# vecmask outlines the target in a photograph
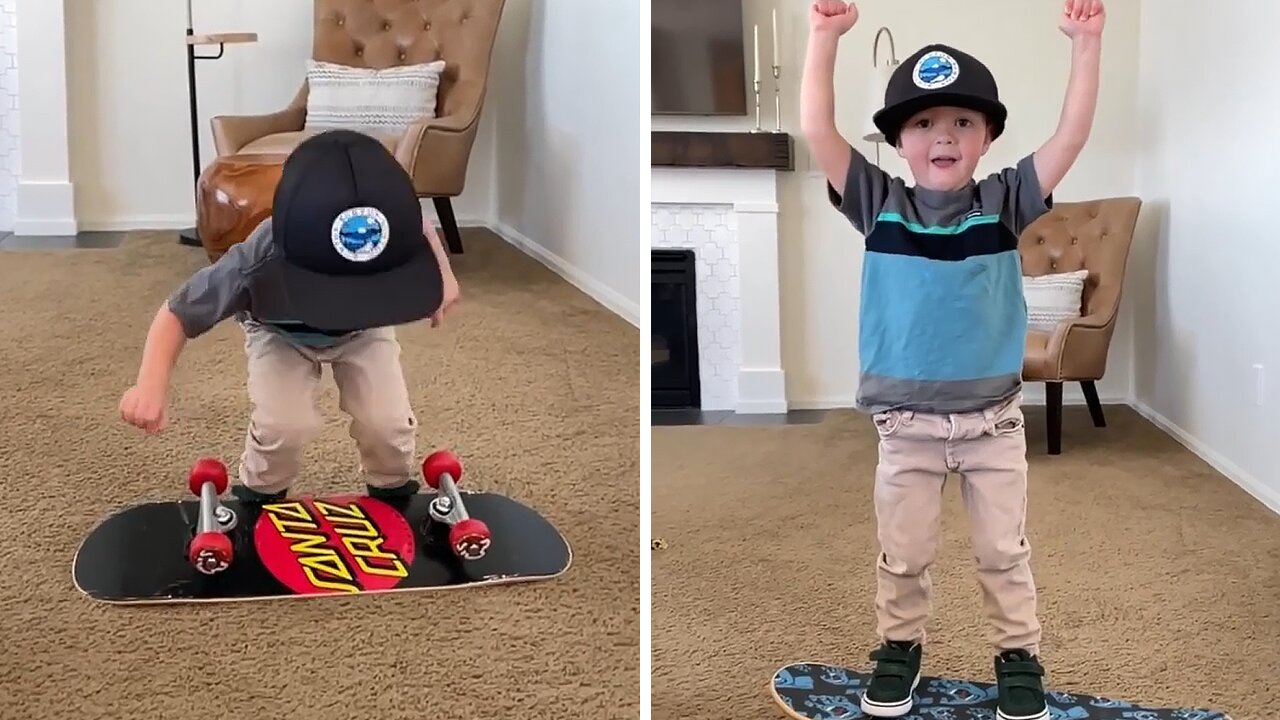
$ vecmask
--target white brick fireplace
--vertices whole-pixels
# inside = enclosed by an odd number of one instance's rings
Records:
[[[732,410],[742,413],[779,413],[787,410],[784,374],[781,364],[778,276],[777,170],[653,167],[651,178],[651,248],[689,249],[695,253],[697,338],[702,410]]]

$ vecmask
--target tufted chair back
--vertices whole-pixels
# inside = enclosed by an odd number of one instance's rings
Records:
[[[400,65],[417,64],[443,59],[446,65],[437,96],[437,115],[441,117],[469,117],[478,112],[483,98],[494,43],[503,5],[502,0],[314,0],[314,22],[313,59],[351,66],[381,69]]]
[[[1056,203],[1053,209],[1024,230],[1018,244],[1024,275],[1035,276],[1088,269],[1089,273],[1082,293],[1082,312],[1083,316],[1109,321],[1118,309],[1125,271],[1141,201],[1135,197],[1121,197],[1079,202]]]

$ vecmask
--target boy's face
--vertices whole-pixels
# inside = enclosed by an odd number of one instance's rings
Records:
[[[967,109],[951,107],[937,107],[919,112],[908,120],[901,131],[897,148],[900,156],[906,159],[917,184],[932,190],[959,190],[972,180],[978,162],[990,146],[989,134],[985,116],[981,113]]]

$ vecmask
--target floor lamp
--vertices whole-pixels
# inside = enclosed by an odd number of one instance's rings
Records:
[[[898,64],[892,33],[887,27],[881,27],[877,32],[873,45],[873,72],[869,86],[868,102],[863,140],[876,143],[876,165],[880,166],[880,144],[885,142],[885,137],[875,125],[872,119],[875,112],[885,101],[885,94],[891,77]],[[883,65],[879,64],[878,51],[881,34],[887,35],[890,49],[888,62]]]
[[[186,50],[192,151],[193,179],[193,195],[196,191],[201,172],[195,66],[196,60],[218,60],[224,55],[225,44],[257,42],[258,37],[256,33],[229,33],[205,35],[195,35],[193,28],[192,0],[187,0]],[[194,227],[182,230],[179,234],[179,244],[197,247],[201,246],[198,230]],[[217,46],[218,50],[217,55],[196,55],[197,46]]]

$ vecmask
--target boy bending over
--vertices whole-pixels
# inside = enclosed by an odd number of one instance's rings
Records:
[[[409,174],[379,142],[359,132],[331,131],[306,139],[287,159],[274,197],[271,217],[213,264],[199,270],[162,304],[149,330],[137,379],[119,403],[123,420],[151,433],[163,429],[170,375],[186,340],[198,337],[232,315],[244,328],[251,411],[234,496],[246,502],[282,499],[298,476],[303,449],[323,427],[314,399],[323,364],[330,364],[370,494],[380,498],[416,493],[415,440],[416,422],[399,359],[401,350],[392,326],[429,318],[437,327],[460,293],[438,233],[425,221]]]

